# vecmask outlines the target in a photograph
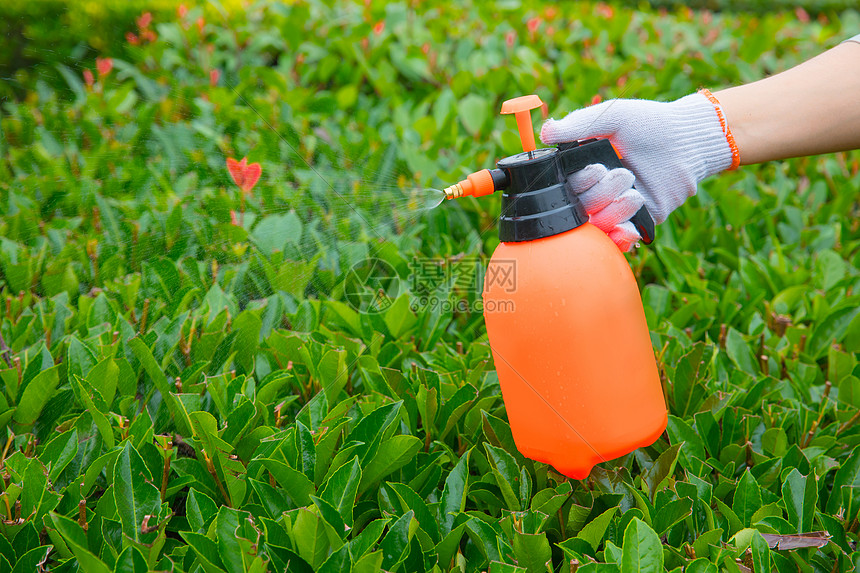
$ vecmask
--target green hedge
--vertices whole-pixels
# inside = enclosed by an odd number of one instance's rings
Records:
[[[8,90],[20,93],[24,86],[33,85],[36,78],[49,79],[57,74],[45,73],[57,64],[76,65],[82,61],[90,61],[97,52],[124,45],[126,33],[137,29],[135,19],[148,10],[157,17],[174,10],[177,3],[172,0],[145,0],[130,2],[122,0],[27,0],[0,3],[0,67]],[[8,95],[0,90],[0,95]]]
[[[581,483],[520,455],[513,441],[473,280],[498,242],[499,198],[469,198],[422,212],[423,186],[447,184],[518,149],[512,118],[497,115],[502,99],[537,92],[556,117],[600,97],[675,98],[698,88],[743,83],[802,61],[856,31],[857,15],[801,24],[793,11],[761,15],[625,9],[601,4],[417,0],[409,4],[307,0],[284,6],[260,2],[226,21],[212,15],[202,34],[193,23],[202,7],[184,21],[154,19],[158,38],[135,49],[112,43],[99,52],[115,66],[89,85],[70,67],[61,90],[37,81],[26,85],[26,100],[3,102],[0,114],[0,336],[0,469],[0,571],[238,573],[271,571],[487,573],[616,573],[819,572],[855,570],[860,508],[860,151],[747,167],[704,181],[699,193],[659,226],[655,243],[627,255],[639,282],[671,419],[666,433],[651,446],[599,466]],[[240,191],[227,174],[226,157],[262,164],[262,178],[251,192]],[[360,289],[372,271],[386,289]]]
[[[845,10],[856,9],[858,5],[857,0],[805,0],[801,1],[793,0],[651,0],[647,2],[628,1],[623,3],[629,6],[637,7],[644,6],[652,8],[669,8],[673,9],[685,7],[698,10],[703,9],[715,11],[745,12],[764,13],[801,8],[806,11],[809,15],[816,16],[820,14],[831,15]]]
[[[130,2],[125,0],[28,0],[0,2],[0,70],[7,81],[11,78],[16,86],[31,85],[34,75],[44,70],[44,65],[51,67],[58,63],[71,64],[91,60],[95,52],[101,51],[110,45],[113,49],[124,44],[126,33],[136,31],[135,18],[147,11],[152,12],[156,19],[174,12],[181,3],[175,0],[142,0]],[[858,7],[856,0],[805,0],[801,2],[790,0],[652,0],[648,2],[622,0],[614,4],[642,9],[666,8],[675,9],[686,7],[719,11],[748,11],[764,13],[801,7],[811,15],[825,14],[836,18],[838,12]],[[241,8],[241,4],[236,0],[207,3],[209,12],[223,16]],[[189,7],[201,3],[190,0],[183,3]],[[541,3],[534,3],[537,10]]]

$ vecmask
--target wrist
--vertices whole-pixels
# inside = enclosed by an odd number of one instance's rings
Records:
[[[728,170],[736,170],[740,164],[740,157],[739,150],[732,132],[728,124],[728,121],[719,100],[706,88],[702,88],[698,93],[702,94],[713,105],[719,121],[722,130],[730,149],[732,156],[732,161]]]
[[[679,99],[671,104],[675,107],[676,119],[676,133],[680,133],[679,151],[686,154],[686,161],[696,182],[723,171],[736,168],[739,163],[739,154],[719,103],[710,93],[697,92]]]

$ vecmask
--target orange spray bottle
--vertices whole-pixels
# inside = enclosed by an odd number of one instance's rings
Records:
[[[601,138],[536,149],[529,111],[543,104],[534,94],[503,102],[502,113],[515,113],[524,151],[498,161],[496,169],[477,172],[445,190],[447,199],[470,195],[479,196],[503,190],[499,243],[488,264],[483,293],[484,315],[490,344],[513,436],[520,452],[527,457],[550,464],[569,478],[584,479],[595,464],[613,459],[654,442],[666,427],[667,413],[638,286],[624,255],[606,234],[588,222],[588,216],[577,197],[566,190],[566,176],[595,162],[610,168],[623,166],[609,141]],[[654,223],[644,206],[632,220],[646,243],[652,242]]]

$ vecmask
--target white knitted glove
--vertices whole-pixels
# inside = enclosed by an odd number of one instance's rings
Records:
[[[545,121],[541,131],[541,141],[549,144],[600,137],[608,138],[622,157],[622,162],[635,176],[634,180],[623,174],[623,170],[587,169],[571,176],[569,183],[579,192],[592,221],[609,234],[618,236],[616,242],[624,251],[631,246],[631,226],[620,226],[640,208],[643,200],[656,224],[661,223],[689,197],[696,193],[698,182],[707,177],[738,165],[739,157],[718,102],[708,91],[702,91],[671,102],[616,99],[572,112],[563,119]],[[626,248],[619,240],[628,243]],[[638,240],[638,233],[632,230]]]
[[[568,176],[567,182],[569,190],[578,195],[586,211],[589,215],[590,222],[605,232],[623,252],[629,251],[642,238],[630,219],[645,204],[645,200],[638,190],[633,188],[634,176],[629,170],[622,168],[608,170],[604,165],[592,164]]]

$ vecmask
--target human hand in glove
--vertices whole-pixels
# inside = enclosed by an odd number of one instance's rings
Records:
[[[644,203],[656,224],[662,223],[670,213],[696,192],[698,182],[708,176],[737,165],[737,153],[733,151],[717,104],[705,93],[696,93],[669,103],[641,100],[612,100],[572,112],[562,120],[548,120],[543,126],[540,139],[546,144],[593,138],[608,138],[619,153],[626,168],[609,170],[600,165],[592,165],[568,177],[571,191],[578,194],[593,223],[609,235],[623,251],[629,250],[641,237],[629,220]]]
[[[860,85],[860,35],[810,60],[777,75],[749,84],[711,93],[706,90],[669,102],[617,99],[575,111],[560,120],[548,120],[541,130],[541,141],[548,144],[599,137],[608,138],[622,156],[622,162],[627,169],[607,170],[601,166],[591,166],[569,177],[570,190],[579,195],[593,223],[605,231],[624,250],[628,250],[640,237],[628,219],[644,204],[657,224],[662,222],[689,197],[695,194],[701,179],[742,164],[860,148],[860,108],[855,104]]]

